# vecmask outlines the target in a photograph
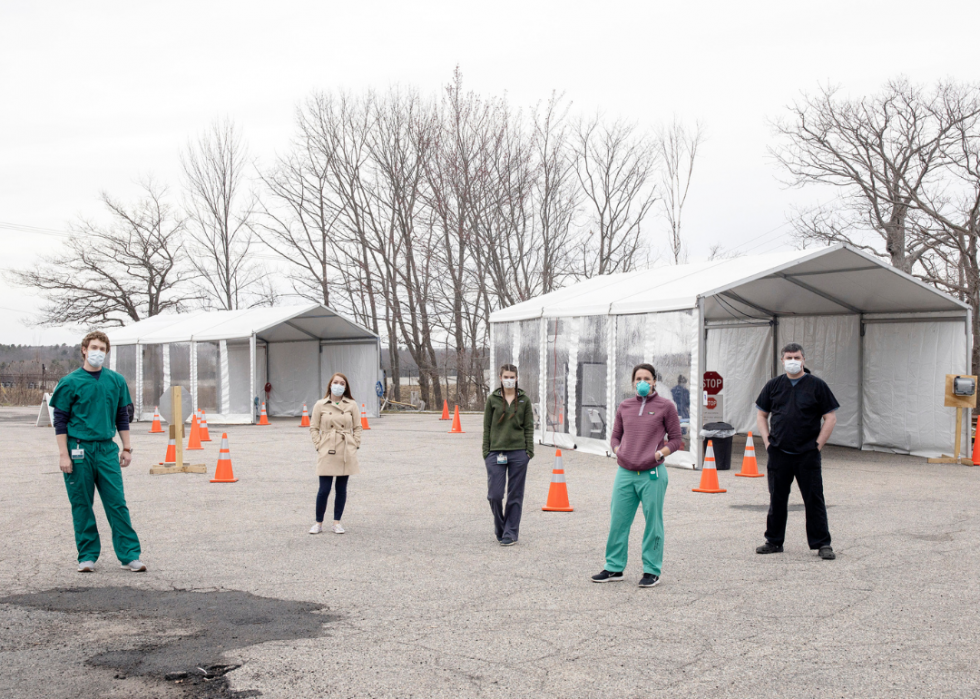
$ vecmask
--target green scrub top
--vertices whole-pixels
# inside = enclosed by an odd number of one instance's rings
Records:
[[[60,379],[50,401],[51,406],[69,414],[67,429],[69,438],[85,441],[101,441],[113,439],[116,433],[116,419],[119,409],[132,403],[125,379],[116,372],[103,368],[98,377],[80,368]]]

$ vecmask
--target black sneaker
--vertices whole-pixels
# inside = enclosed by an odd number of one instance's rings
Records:
[[[824,560],[833,560],[837,557],[831,546],[824,546],[820,547],[818,552],[820,557]]]
[[[604,583],[623,580],[623,572],[611,572],[604,569],[598,574],[591,577],[591,580],[596,583]]]
[[[517,541],[505,536],[500,541],[500,546],[511,546],[517,543]]]
[[[653,587],[659,584],[660,580],[659,576],[652,574],[647,574],[645,573],[642,577],[639,583],[639,587],[647,588],[648,587]]]
[[[757,548],[756,551],[757,554],[764,554],[779,553],[783,552],[783,545],[775,545],[768,542],[765,544]]]

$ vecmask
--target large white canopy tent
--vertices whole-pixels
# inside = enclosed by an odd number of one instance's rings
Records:
[[[310,407],[325,394],[326,383],[334,372],[347,374],[356,402],[365,404],[368,415],[376,418],[380,407],[375,384],[382,378],[380,339],[376,334],[344,318],[324,305],[310,304],[227,311],[205,311],[160,315],[108,332],[111,341],[110,366],[127,379],[139,419],[150,420],[162,394],[173,385],[180,385],[190,393],[194,409],[206,410],[209,424],[253,423],[256,419],[255,405],[266,400],[264,389],[267,382],[273,386],[268,396],[267,411],[270,416],[300,416],[304,402]]]
[[[755,428],[755,396],[779,368],[778,348],[795,340],[805,347],[807,368],[828,382],[841,405],[831,444],[932,457],[951,450],[954,439],[954,412],[942,406],[946,373],[969,373],[972,329],[970,306],[846,244],[820,248],[745,257],[595,277],[491,314],[491,362],[494,369],[507,362],[518,365],[521,385],[536,404],[536,435],[540,443],[610,455],[609,438],[617,405],[633,393],[629,374],[636,363],[652,362],[658,371],[658,392],[677,403],[685,428],[685,450],[669,457],[671,465],[694,467],[699,461],[702,406],[701,376],[715,370],[724,378],[723,418],[742,433]]]

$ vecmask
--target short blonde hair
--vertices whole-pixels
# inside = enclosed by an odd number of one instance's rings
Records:
[[[103,342],[106,346],[106,351],[110,351],[110,341],[108,337],[104,332],[98,331],[91,331],[83,339],[81,343],[81,349],[87,349],[91,341],[96,340]]]

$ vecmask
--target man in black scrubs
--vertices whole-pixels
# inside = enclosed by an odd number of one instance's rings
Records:
[[[760,554],[779,553],[783,551],[789,493],[795,477],[805,505],[807,539],[811,550],[818,550],[821,559],[832,560],[836,557],[832,548],[823,493],[820,452],[829,439],[836,424],[836,411],[840,406],[827,384],[822,380],[804,371],[804,351],[801,345],[792,342],[782,349],[781,356],[785,373],[767,382],[756,402],[758,428],[768,454],[767,470],[770,499],[765,544],[755,550]]]

